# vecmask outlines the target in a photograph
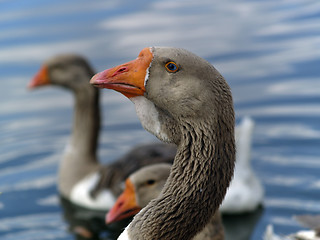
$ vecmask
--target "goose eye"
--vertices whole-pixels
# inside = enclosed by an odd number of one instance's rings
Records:
[[[177,67],[176,63],[172,62],[167,62],[165,66],[168,72],[173,72],[171,73],[176,72],[178,71],[178,65]]]
[[[147,181],[147,185],[153,185],[155,182],[156,181],[151,179]]]

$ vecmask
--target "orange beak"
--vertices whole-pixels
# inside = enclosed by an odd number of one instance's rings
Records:
[[[123,94],[129,98],[139,96],[143,96],[145,91],[145,80],[147,73],[149,67],[153,58],[153,55],[150,48],[144,48],[140,53],[137,59],[110,69],[106,70],[102,72],[98,73],[92,77],[90,83],[97,87],[102,88],[106,88],[115,90]]]
[[[125,190],[124,191],[118,198],[115,204],[111,210],[110,210],[106,216],[106,223],[108,224],[133,216],[138,213],[141,209],[142,208],[137,205],[135,195],[135,191],[134,187],[132,183],[129,179],[127,179],[125,184],[126,184]]]
[[[41,67],[41,68],[31,81],[29,82],[28,87],[29,88],[31,89],[37,87],[50,84],[49,74],[48,67],[45,65]]]

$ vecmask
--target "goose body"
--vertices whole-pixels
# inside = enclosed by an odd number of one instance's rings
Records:
[[[135,216],[133,220],[118,239],[122,240],[127,239],[133,240],[142,239],[191,239],[206,226],[219,207],[224,197],[233,175],[235,156],[234,125],[234,114],[232,97],[230,89],[227,83],[215,68],[205,60],[183,49],[160,47],[144,48],[136,60],[102,72],[97,74],[91,79],[91,83],[98,87],[114,89],[122,93],[135,104],[137,114],[144,128],[166,142],[176,143],[177,147],[177,152],[167,181],[159,196],[153,200]]]
[[[134,171],[145,165],[160,162],[172,162],[176,151],[175,147],[159,143],[139,146],[128,153],[119,159],[108,165],[101,165],[97,158],[97,148],[100,126],[100,118],[99,91],[88,83],[94,72],[87,60],[80,56],[69,54],[64,54],[53,57],[46,61],[34,78],[29,84],[29,88],[34,88],[46,85],[53,85],[62,87],[72,92],[75,100],[73,127],[69,142],[65,149],[63,158],[59,165],[58,184],[59,193],[65,198],[76,204],[87,208],[101,210],[106,210],[111,208],[115,202],[116,198],[121,192],[121,183]]]
[[[106,216],[106,223],[109,224],[134,215],[144,207],[153,199],[157,197],[160,193],[170,173],[171,164],[161,163],[162,164],[157,164],[146,166],[131,174],[126,181],[126,185],[124,191],[118,198],[115,204]],[[219,211],[217,212],[203,230],[196,235],[192,240],[224,240],[224,231]]]

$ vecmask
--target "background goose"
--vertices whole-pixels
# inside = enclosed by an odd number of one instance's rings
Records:
[[[253,211],[257,209],[257,207],[263,204],[264,193],[264,189],[260,181],[254,172],[251,165],[251,145],[254,126],[254,121],[249,117],[244,117],[240,123],[235,129],[235,133],[236,147],[237,150],[236,155],[236,162],[235,167],[234,176],[226,195],[219,209],[221,213],[228,214],[236,214]]]
[[[99,209],[103,210],[111,208],[114,203],[116,198],[121,192],[121,183],[134,171],[145,165],[160,162],[172,162],[176,151],[175,147],[161,143],[157,144],[149,144],[137,147],[118,160],[111,164],[103,166],[98,162],[96,151],[97,147],[100,124],[99,91],[88,83],[90,79],[95,73],[87,61],[82,57],[77,55],[66,54],[53,57],[45,62],[40,70],[34,78],[29,84],[29,88],[33,88],[50,84],[60,86],[72,91],[75,98],[75,102],[73,123],[73,127],[70,141],[66,148],[64,155],[59,167],[58,188],[61,195],[78,205],[93,209]]]
[[[301,215],[299,216],[295,216],[295,220],[296,219],[304,226],[311,229],[312,230],[306,230],[298,231],[297,233],[291,234],[287,236],[280,236],[275,234],[273,230],[273,226],[272,225],[268,225],[265,232],[264,239],[265,240],[320,240],[320,215]]]
[[[178,147],[176,156],[167,181],[160,195],[152,201],[134,217],[134,219],[120,236],[119,240],[130,239],[192,239],[207,224],[222,202],[233,175],[235,159],[234,116],[233,103],[230,89],[227,83],[215,68],[205,60],[183,49],[151,47],[143,49],[136,60],[130,62],[97,74],[91,79],[91,83],[99,87],[117,90],[132,100],[143,127],[164,141],[175,143]]]
[[[157,197],[160,193],[170,173],[171,164],[161,163],[163,164],[155,164],[144,167],[130,175],[126,181],[125,189],[118,199],[113,207],[106,216],[106,223],[108,224],[133,216],[144,207],[153,199]],[[224,234],[223,227],[219,211],[217,212],[206,227],[193,238],[195,240],[197,239],[202,240],[224,240]]]

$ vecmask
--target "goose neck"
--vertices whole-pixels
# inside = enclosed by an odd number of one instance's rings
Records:
[[[219,128],[212,130],[200,124],[195,126],[187,123],[181,126],[181,139],[170,175],[159,197],[149,203],[149,205],[138,214],[130,225],[128,233],[132,239],[192,239],[197,233],[203,229],[218,208],[223,199],[232,177],[233,173],[235,156],[233,127],[230,127],[230,132],[225,132],[227,127],[224,123],[217,122]]]
[[[71,149],[81,154],[90,158],[96,160],[96,151],[100,126],[100,119],[99,96],[99,91],[88,85],[88,87],[80,90],[75,91],[75,102],[73,122],[73,127],[71,137],[70,145]]]

